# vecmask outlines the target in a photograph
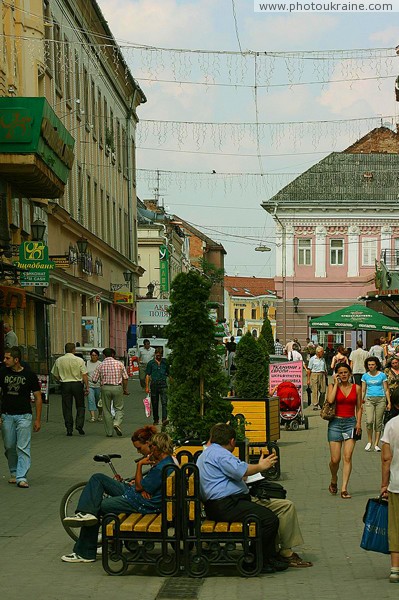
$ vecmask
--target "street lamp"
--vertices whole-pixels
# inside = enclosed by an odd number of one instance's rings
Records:
[[[153,283],[151,282],[150,282],[147,287],[147,291],[148,289],[146,296],[148,298],[153,298],[153,295],[155,287]]]
[[[270,252],[271,250],[272,249],[266,246],[261,244],[262,245],[258,245],[260,246],[255,247],[255,251],[260,252]]]
[[[294,312],[297,313],[298,313],[298,307],[300,300],[298,297],[294,297],[293,300],[294,308]]]
[[[123,272],[123,274],[126,284],[129,284],[129,289],[131,293],[133,290],[133,275],[134,275],[132,271],[125,271],[127,272]]]
[[[88,246],[88,240],[85,238],[82,237],[78,239],[76,243],[78,249],[79,255],[86,254],[86,253]]]
[[[32,240],[37,241],[43,241],[46,229],[46,224],[41,220],[37,219],[31,224]]]

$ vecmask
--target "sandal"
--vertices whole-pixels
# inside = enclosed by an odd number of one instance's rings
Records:
[[[352,498],[350,494],[345,490],[343,491],[341,491],[341,498],[344,499],[350,499]]]
[[[29,485],[27,481],[22,481],[24,480],[17,482],[17,487],[27,489],[25,488],[29,488]]]
[[[16,478],[15,476],[11,476],[9,480],[8,481],[9,484],[16,484]]]
[[[330,494],[335,495],[337,494],[337,483],[335,483],[331,482],[328,489],[330,493]]]
[[[289,567],[300,568],[310,567],[313,566],[313,562],[303,560],[297,553],[293,552],[291,556],[287,557],[283,557],[279,555],[278,559],[288,564]]]

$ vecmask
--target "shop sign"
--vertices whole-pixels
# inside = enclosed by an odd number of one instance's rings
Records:
[[[55,263],[49,259],[48,250],[48,246],[40,241],[29,241],[21,244],[19,248],[19,261],[14,262],[15,266],[27,270],[20,274],[20,283],[22,287],[30,286],[47,287],[49,284],[49,272],[55,268]]]
[[[74,147],[75,141],[44,97],[1,97],[0,102],[0,154],[37,154],[61,181],[66,184],[74,159]]]
[[[168,249],[165,245],[161,245],[159,250],[160,266],[160,292],[169,292],[169,253]]]
[[[300,396],[302,400],[303,369],[303,365],[302,361],[286,361],[288,362],[276,363],[270,363],[269,368],[269,393],[282,382],[290,382],[294,383],[298,390]]]
[[[114,304],[133,304],[134,300],[133,293],[129,292],[115,292],[114,295]]]
[[[22,309],[26,308],[26,292],[20,288],[9,286],[0,286],[0,310],[13,310],[18,308]]]
[[[53,255],[48,258],[55,264],[55,268],[69,269],[70,265],[69,256],[67,255]]]

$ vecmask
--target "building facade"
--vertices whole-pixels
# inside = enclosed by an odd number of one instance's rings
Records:
[[[77,341],[87,346],[114,346],[121,357],[126,352],[126,330],[134,318],[133,295],[115,296],[114,290],[120,288],[127,292],[137,293],[140,275],[144,272],[138,263],[135,164],[135,130],[138,119],[136,110],[146,99],[129,70],[96,1],[40,0],[16,1],[16,11],[2,5],[3,31],[7,33],[12,28],[11,38],[2,37],[7,69],[6,82],[0,76],[0,90],[17,103],[20,97],[44,98],[61,124],[74,140],[74,152],[68,179],[63,190],[52,195],[44,193],[39,205],[36,196],[20,190],[20,182],[15,182],[15,188],[19,193],[19,212],[22,217],[25,203],[29,203],[32,219],[39,214],[46,221],[49,256],[56,261],[45,296],[50,303],[49,327],[52,355],[62,353],[65,341]],[[17,243],[28,234],[24,228],[21,234],[10,220],[13,242]],[[15,192],[8,191],[9,213],[17,212]],[[18,316],[17,326],[21,335],[26,327],[18,327]],[[55,137],[52,129],[47,137]]]
[[[261,331],[264,319],[267,317],[270,321],[274,337],[276,333],[276,309],[277,299],[274,289],[274,280],[269,278],[242,277],[234,276],[225,276],[224,280],[225,298],[225,311],[226,321],[230,332],[235,336],[240,336],[248,332],[258,337]]]
[[[324,345],[344,344],[353,348],[360,333],[347,333],[343,331],[318,331],[309,329],[309,319],[325,314],[363,300],[369,290],[374,288],[375,262],[382,251],[399,249],[399,237],[396,171],[399,164],[399,135],[388,128],[382,127],[372,131],[343,152],[331,154],[304,173],[262,205],[275,218],[277,251],[276,268],[276,292],[280,299],[277,309],[277,335],[285,341],[297,337],[302,342],[308,337]]]

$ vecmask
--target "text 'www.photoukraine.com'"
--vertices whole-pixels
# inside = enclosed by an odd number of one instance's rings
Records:
[[[399,0],[397,0],[393,3],[365,3],[343,2],[314,2],[268,3],[254,0],[254,11],[259,13],[282,12],[296,13],[297,12],[399,12]]]

